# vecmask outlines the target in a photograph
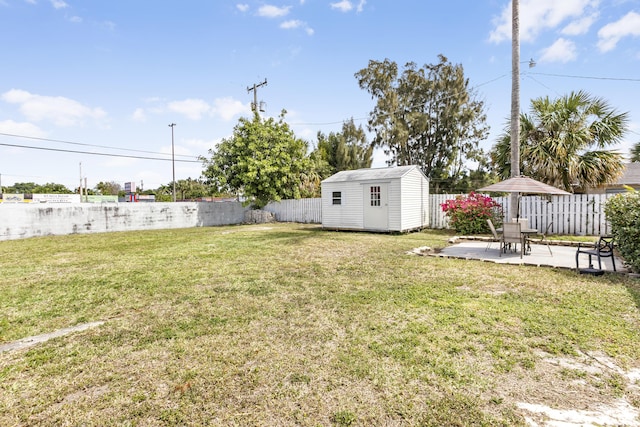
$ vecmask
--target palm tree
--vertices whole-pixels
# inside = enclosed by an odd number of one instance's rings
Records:
[[[519,0],[512,0],[512,81],[511,104],[510,133],[510,139],[512,142],[510,145],[510,164],[515,165],[510,170],[511,178],[520,175],[520,160],[521,152],[518,142],[520,139],[520,124],[519,120],[520,114],[520,72],[519,68],[520,60],[519,12]],[[518,202],[518,194],[513,192],[510,196],[510,208],[514,210]],[[509,212],[509,217],[513,217],[513,212]]]
[[[630,161],[633,162],[640,162],[640,142],[638,142],[631,148],[630,153]]]
[[[555,100],[545,97],[532,100],[530,114],[522,114],[520,118],[520,171],[525,175],[570,192],[579,191],[613,182],[622,174],[624,168],[622,155],[606,148],[620,142],[627,128],[628,122],[628,113],[618,113],[602,99],[593,97],[580,90]],[[510,135],[505,131],[492,151],[492,161],[497,172],[501,177],[506,178],[510,176]]]

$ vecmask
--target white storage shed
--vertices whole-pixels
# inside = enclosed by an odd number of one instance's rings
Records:
[[[322,226],[327,229],[360,230],[383,232],[402,232],[420,229],[428,226],[429,222],[428,213],[429,189],[428,180],[419,167],[414,165],[388,168],[377,168],[341,171],[322,181],[321,189],[322,195]]]

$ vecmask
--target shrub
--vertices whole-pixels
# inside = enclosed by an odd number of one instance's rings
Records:
[[[502,209],[501,205],[488,196],[484,195],[473,192],[466,196],[460,195],[453,199],[441,204],[442,209],[446,214],[450,221],[450,226],[460,233],[467,235],[489,233],[490,229],[487,223],[487,219],[491,219],[496,227],[500,226],[502,222]]]
[[[640,272],[640,192],[634,190],[627,193],[618,194],[606,201],[605,208],[605,212],[607,219],[610,223],[617,247],[620,253],[633,272],[637,273]]]

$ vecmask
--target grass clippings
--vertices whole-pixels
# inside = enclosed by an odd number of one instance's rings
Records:
[[[277,224],[267,227],[242,226],[49,237],[0,242],[0,345],[80,324],[108,320],[101,326],[48,340],[30,348],[0,353],[0,425],[308,425],[518,426],[533,420],[541,425],[552,418],[539,408],[586,411],[622,402],[637,410],[640,404],[636,373],[640,366],[640,292],[636,281],[624,276],[584,277],[569,271],[406,255],[413,247],[443,248],[451,234],[437,230],[402,235],[326,232],[315,226]],[[609,364],[608,369],[588,360],[595,355]]]

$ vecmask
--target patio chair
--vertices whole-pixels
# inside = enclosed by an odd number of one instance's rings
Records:
[[[523,229],[529,228],[528,218],[514,218],[513,217],[512,222],[516,222],[521,224],[521,228],[525,228]]]
[[[552,251],[550,247],[550,242],[547,237],[549,234],[551,230],[553,223],[554,222],[549,222],[544,232],[542,233],[538,233],[540,237],[538,241],[539,244],[546,244],[547,247],[550,253],[550,255],[553,255]]]
[[[499,242],[500,244],[500,251],[502,251],[501,238],[498,234],[494,225],[491,219],[487,219],[487,222],[492,233],[492,237],[489,241],[485,250],[486,251],[490,248],[491,244],[495,242]]]
[[[517,253],[517,245],[520,244],[521,245],[520,256],[522,259],[525,247],[524,246],[524,240],[523,236],[521,232],[521,223],[503,223],[503,232],[501,242],[501,248],[506,249],[507,245],[514,244],[514,249]]]
[[[579,272],[585,272],[590,273],[594,271],[602,271],[602,258],[611,258],[614,272],[616,269],[614,253],[614,238],[611,236],[600,236],[597,242],[595,242],[594,246],[589,248],[583,247],[581,243],[579,243],[576,253],[576,270]],[[587,254],[589,258],[589,267],[585,270],[581,270],[579,267],[579,258],[580,254]],[[598,270],[594,269],[592,262],[592,258],[594,255],[598,260]]]

